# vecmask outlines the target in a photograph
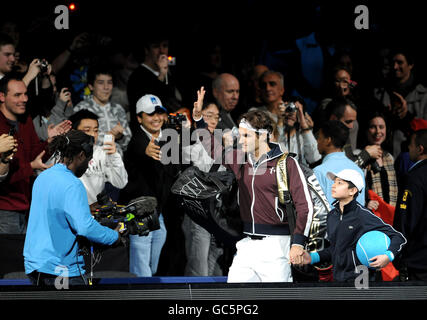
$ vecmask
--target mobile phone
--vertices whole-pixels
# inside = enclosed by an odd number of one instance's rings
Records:
[[[112,142],[113,140],[113,135],[109,134],[105,134],[104,137],[104,144],[107,142]]]

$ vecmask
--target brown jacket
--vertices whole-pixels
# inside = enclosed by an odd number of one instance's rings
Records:
[[[285,208],[280,205],[278,199],[278,188],[276,174],[276,169],[277,161],[283,153],[278,144],[270,144],[271,151],[261,157],[257,164],[253,164],[250,158],[244,162],[244,154],[239,150],[226,150],[225,157],[225,163],[234,173],[238,182],[239,188],[239,196],[240,214],[244,224],[244,233],[254,235],[290,235],[289,227],[286,216]],[[304,175],[297,161],[290,156],[287,165],[290,191],[297,213],[296,227],[292,236],[292,243],[304,245],[308,237],[313,213],[313,206],[311,198]]]

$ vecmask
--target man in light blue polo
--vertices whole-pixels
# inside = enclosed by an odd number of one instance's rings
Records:
[[[91,215],[88,203],[86,190],[83,184],[78,178],[84,174],[92,157],[94,139],[80,130],[73,130],[64,135],[56,136],[49,147],[55,150],[54,156],[59,155],[60,159],[59,163],[41,173],[35,181],[32,194],[32,199],[24,248],[24,260],[25,272],[33,283],[37,285],[47,284],[52,286],[52,281],[58,276],[69,279],[69,284],[86,284],[83,256],[79,252],[79,246],[77,242],[77,236],[82,236],[93,242],[110,245],[118,241],[119,235],[117,231],[100,225]]]
[[[342,149],[346,143],[349,135],[349,130],[342,122],[335,120],[331,120],[323,123],[317,133],[317,145],[319,152],[323,157],[322,163],[313,169],[314,173],[320,184],[331,206],[335,200],[332,196],[331,189],[333,183],[334,182],[327,177],[327,172],[338,172],[344,169],[353,169],[359,172],[364,178],[364,173],[353,161],[346,157],[346,156]],[[365,205],[365,187],[356,199],[361,205]]]

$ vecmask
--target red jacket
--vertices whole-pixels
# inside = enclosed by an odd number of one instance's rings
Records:
[[[41,142],[36,134],[31,117],[28,116],[18,121],[18,130],[14,135],[18,145],[17,152],[14,157],[9,166],[9,171],[6,179],[0,183],[0,210],[17,211],[24,211],[29,210],[31,198],[31,187],[33,171],[30,164],[47,146],[47,142]],[[0,135],[5,133],[8,134],[12,126],[2,112],[0,112]]]
[[[283,153],[278,144],[271,144],[272,149],[268,154],[267,158],[262,157],[259,164],[254,169],[254,165],[249,161],[242,164],[242,153],[237,150],[233,152],[226,152],[225,157],[226,165],[235,173],[239,188],[239,198],[240,212],[244,225],[244,231],[246,234],[259,235],[290,235],[289,227],[286,216],[285,208],[279,205],[278,196],[278,188],[276,174],[276,169],[277,161]],[[287,163],[287,170],[289,177],[289,188],[295,207],[297,214],[296,226],[292,238],[292,243],[304,245],[308,237],[313,214],[313,206],[311,196],[308,189],[304,175],[297,162],[294,158],[290,157]]]

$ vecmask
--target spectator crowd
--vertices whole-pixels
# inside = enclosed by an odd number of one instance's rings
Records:
[[[325,57],[322,74],[303,67],[298,82],[304,77],[305,87],[299,87],[292,77],[278,69],[273,63],[253,62],[242,72],[227,68],[222,62],[221,45],[212,42],[202,53],[195,72],[177,72],[168,39],[143,39],[137,49],[129,49],[111,39],[96,39],[88,32],[76,35],[60,53],[49,61],[43,57],[32,57],[30,52],[20,52],[22,47],[13,22],[3,23],[0,38],[0,234],[25,234],[32,202],[32,189],[35,179],[58,161],[50,152],[48,146],[55,137],[76,129],[94,137],[93,156],[80,180],[87,191],[88,206],[96,208],[98,195],[104,191],[116,203],[126,205],[133,199],[143,196],[156,197],[160,228],[145,236],[129,235],[129,272],[141,277],[152,276],[227,276],[231,269],[235,278],[240,270],[229,268],[237,247],[227,245],[190,218],[170,188],[186,168],[194,166],[208,173],[225,150],[227,133],[243,125],[262,137],[265,128],[255,128],[248,115],[266,116],[270,125],[268,143],[276,145],[275,152],[284,151],[292,153],[296,168],[301,165],[312,169],[331,207],[335,205],[333,183],[327,173],[353,169],[364,178],[364,188],[355,195],[355,200],[404,236],[407,242],[394,261],[395,272],[391,278],[427,280],[427,110],[427,88],[417,76],[426,70],[419,69],[413,54],[408,48],[391,46],[373,55],[382,55],[378,80],[365,83],[353,63],[351,50],[336,52]],[[166,162],[161,140],[176,113],[186,116],[176,129],[178,133],[185,128],[200,128],[200,118],[210,137],[210,144],[199,140],[181,148],[178,161]],[[244,192],[239,192],[240,208],[250,207]],[[221,162],[216,171],[232,170]],[[301,52],[309,47],[299,38]],[[234,176],[239,180],[239,168],[233,167]],[[246,159],[256,166],[260,159]],[[102,50],[93,51],[94,41]],[[225,137],[213,134],[219,130]]]

